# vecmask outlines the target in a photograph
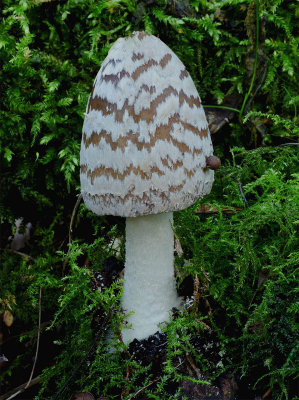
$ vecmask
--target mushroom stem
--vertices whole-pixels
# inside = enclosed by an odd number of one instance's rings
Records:
[[[169,320],[169,313],[172,308],[180,306],[180,300],[176,291],[174,279],[174,237],[172,229],[173,213],[165,213],[163,214],[149,215],[126,219],[126,260],[124,280],[123,307],[126,313],[133,313],[126,318],[130,328],[123,329],[122,334],[124,343],[128,343],[135,338],[140,340],[145,338],[159,330],[158,324]]]

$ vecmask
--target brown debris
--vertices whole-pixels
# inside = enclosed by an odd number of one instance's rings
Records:
[[[13,314],[9,310],[5,310],[3,314],[3,321],[7,327],[9,327],[13,324],[14,318]]]
[[[207,204],[202,204],[195,212],[195,214],[218,214],[219,212],[219,210],[218,209]],[[221,212],[225,214],[234,214],[237,212],[243,211],[241,210],[243,209],[236,207],[221,207]]]
[[[139,40],[141,40],[148,35],[143,31],[139,31],[141,32],[138,32],[138,36]]]
[[[182,395],[186,397],[189,400],[223,400],[223,397],[221,396],[219,388],[216,387],[212,385],[198,384],[194,382],[187,380],[182,380],[180,384],[180,385],[182,389]]]
[[[213,155],[213,156],[206,157],[206,165],[209,169],[214,170],[220,169],[221,163],[220,159],[216,156]]]
[[[229,110],[230,109],[212,108],[206,107],[205,112],[209,125],[210,133],[213,134],[217,133],[219,130],[233,119],[237,111]],[[242,96],[238,94],[234,94],[224,97],[223,102],[218,107],[224,107],[237,108],[240,104],[242,100]]]
[[[69,400],[95,400],[95,398],[91,393],[87,392],[77,392],[71,396]]]

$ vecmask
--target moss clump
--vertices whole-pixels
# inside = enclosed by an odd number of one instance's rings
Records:
[[[216,382],[218,376],[227,372],[234,373],[239,386],[240,397],[251,396],[242,387],[261,397],[271,387],[273,399],[295,399],[296,360],[298,356],[296,318],[298,308],[295,304],[298,257],[297,221],[298,149],[296,141],[298,134],[297,38],[294,32],[296,12],[294,2],[277,0],[261,1],[238,0],[212,1],[111,1],[67,0],[59,1],[3,0],[0,27],[1,69],[0,73],[1,107],[0,115],[2,268],[0,272],[3,352],[10,361],[1,374],[5,392],[29,378],[35,348],[36,328],[38,323],[40,287],[42,291],[41,311],[43,327],[36,373],[42,376],[40,399],[52,398],[67,384],[64,397],[75,391],[89,390],[98,396],[102,393],[108,397],[129,398],[141,388],[147,397],[161,399],[179,398],[185,387],[177,382],[199,378],[183,374],[177,365],[185,363],[189,354],[206,381]],[[81,203],[75,218],[72,245],[68,248],[69,223],[79,187],[79,151],[84,111],[95,75],[114,41],[120,36],[130,35],[135,29],[158,35],[183,61],[194,80],[205,106],[233,108],[226,124],[213,135],[215,152],[222,160],[222,167],[217,173],[212,193],[189,209],[175,214],[175,232],[184,252],[176,258],[178,282],[188,295],[195,291],[195,305],[187,312],[177,315],[165,329],[168,339],[166,360],[158,380],[154,377],[150,366],[142,366],[130,357],[124,357],[124,347],[118,339],[119,326],[125,316],[118,311],[121,295],[121,280],[110,279],[110,285],[101,291],[93,290],[94,272],[104,272],[106,262],[114,256],[120,264],[124,261],[123,219],[93,216]],[[24,217],[23,228],[30,221],[33,226],[30,239],[19,253],[12,251],[8,238],[13,233],[17,217]],[[223,362],[219,366],[198,350],[199,338],[210,328]],[[97,336],[95,330],[95,318],[104,321],[114,335],[114,352],[108,352],[105,330]],[[6,326],[2,316],[8,309],[15,319],[10,328]],[[203,204],[208,204],[213,213],[194,213]]]

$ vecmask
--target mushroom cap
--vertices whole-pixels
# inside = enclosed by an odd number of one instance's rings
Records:
[[[134,32],[131,37],[119,38],[111,48],[97,75],[88,101],[83,128],[80,157],[80,174],[82,195],[86,206],[98,215],[115,215],[129,217],[180,210],[192,205],[200,197],[210,192],[214,177],[214,172],[206,167],[206,158],[213,154],[213,150],[208,125],[199,95],[191,78],[184,65],[168,46],[155,36],[140,32]]]

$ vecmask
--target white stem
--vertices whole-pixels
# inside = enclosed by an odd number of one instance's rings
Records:
[[[128,329],[123,329],[122,334],[124,342],[127,343],[136,338],[140,340],[145,338],[159,330],[158,324],[169,320],[169,313],[172,307],[179,307],[180,301],[176,291],[174,280],[174,269],[173,265],[174,255],[174,238],[172,229],[173,215],[172,213],[161,214],[144,216],[126,219],[126,260],[124,281],[123,308],[126,313],[133,312],[127,319],[128,324],[132,327]]]

